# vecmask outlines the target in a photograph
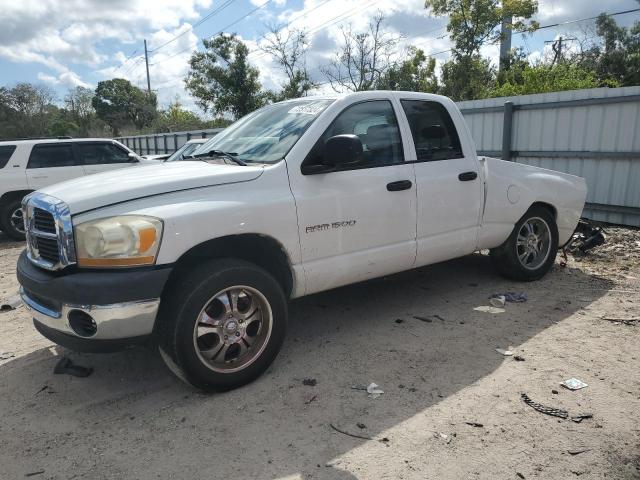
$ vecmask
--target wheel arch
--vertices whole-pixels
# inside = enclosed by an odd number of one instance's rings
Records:
[[[256,264],[271,274],[281,286],[288,299],[293,291],[295,281],[294,274],[289,257],[283,245],[272,237],[266,235],[254,233],[246,233],[247,234],[230,235],[209,240],[194,246],[179,257],[175,263],[175,267],[168,280],[167,285],[191,267],[205,260],[217,258],[238,258]]]
[[[19,190],[6,192],[0,196],[0,205],[5,205],[17,199],[21,199],[25,196],[35,191],[30,189],[26,189],[24,190]]]
[[[535,201],[537,202],[532,203],[527,211],[528,211],[532,208],[538,206],[544,208],[549,211],[557,222],[557,218],[558,212],[556,208],[556,207],[549,203],[542,201]]]

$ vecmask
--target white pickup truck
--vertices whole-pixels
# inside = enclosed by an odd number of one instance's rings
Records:
[[[258,377],[275,358],[285,335],[288,299],[489,249],[499,273],[523,281],[540,279],[553,264],[558,247],[569,239],[581,215],[586,195],[585,181],[578,177],[525,165],[477,156],[469,130],[454,103],[445,97],[420,93],[372,91],[333,97],[310,97],[273,104],[247,115],[199,148],[193,160],[160,164],[94,175],[47,187],[28,196],[23,203],[28,244],[17,265],[22,298],[31,313],[37,330],[63,347],[88,351],[110,350],[152,341],[172,371],[193,385],[209,391],[235,388]]]

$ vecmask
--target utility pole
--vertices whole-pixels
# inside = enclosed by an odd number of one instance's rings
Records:
[[[509,65],[510,61],[509,57],[511,48],[512,32],[512,16],[508,15],[502,18],[501,35],[500,51],[499,72],[509,69]]]
[[[551,65],[553,65],[557,63],[561,63],[563,59],[562,55],[563,49],[563,43],[565,42],[577,40],[576,38],[563,38],[561,35],[558,40],[552,41],[545,41],[545,44],[552,43],[552,49],[554,52],[554,58]]]
[[[147,82],[148,92],[150,95],[151,91],[150,83],[149,68],[147,45],[146,39],[144,39],[144,46],[145,58],[146,68]]]

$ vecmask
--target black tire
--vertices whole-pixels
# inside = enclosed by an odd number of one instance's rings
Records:
[[[558,232],[556,222],[552,213],[544,207],[535,205],[530,208],[516,224],[508,239],[500,246],[490,251],[491,258],[495,267],[500,274],[507,278],[520,281],[533,281],[542,278],[550,269],[554,263],[558,247]],[[545,250],[545,257],[540,256],[537,261],[528,266],[525,265],[527,259],[535,258],[531,255],[525,256],[525,247],[518,245],[518,234],[526,230],[525,224],[537,226],[543,230],[545,223],[548,227],[549,243]],[[519,254],[526,257],[522,262],[519,258]]]
[[[14,213],[21,212],[21,198],[10,202],[2,206],[0,210],[0,225],[4,233],[11,238],[18,241],[25,240],[25,234],[23,230],[22,231],[16,228],[12,220],[14,220]]]
[[[183,268],[165,289],[161,303],[156,335],[161,355],[167,365],[178,377],[197,388],[207,391],[225,391],[245,385],[260,376],[270,365],[278,354],[285,336],[287,320],[287,302],[281,286],[267,271],[251,263],[237,259],[213,259],[190,268]],[[213,369],[222,364],[210,365],[201,355],[200,339],[195,332],[196,321],[200,319],[205,307],[212,305],[216,294],[238,285],[251,290],[256,297],[251,297],[251,302],[267,302],[260,311],[260,319],[269,308],[271,315],[270,335],[260,332],[266,337],[262,342],[262,349],[251,362],[237,371],[223,372]],[[220,323],[233,322],[231,314],[222,313]],[[217,332],[228,333],[222,326],[214,335],[216,339],[226,345],[226,335],[224,340],[218,336]],[[249,330],[250,320],[246,321],[242,339]],[[261,319],[259,329],[267,328]],[[244,347],[243,340],[238,339],[238,344]]]

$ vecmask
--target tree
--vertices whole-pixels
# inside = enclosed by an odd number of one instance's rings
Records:
[[[66,109],[72,122],[76,125],[76,130],[80,136],[88,136],[90,130],[96,118],[96,113],[92,103],[94,92],[88,88],[78,86],[69,90],[64,100]]]
[[[55,94],[50,88],[40,85],[35,85],[25,82],[16,84],[12,89],[3,88],[0,95],[0,101],[3,105],[0,109],[0,118],[3,128],[1,135],[5,137],[24,137],[43,136],[48,134],[48,127],[51,120],[57,113],[58,109],[53,103],[55,99]]]
[[[177,96],[166,110],[160,112],[153,125],[153,130],[158,133],[165,132],[170,132],[183,131],[193,129],[202,128],[204,123],[197,115],[190,111],[183,108]]]
[[[214,38],[202,40],[206,51],[193,53],[189,61],[190,69],[185,80],[186,89],[196,99],[196,103],[206,112],[211,111],[217,114],[229,114],[237,118],[245,115],[263,105],[266,100],[266,96],[262,90],[258,79],[259,71],[248,63],[248,49],[244,43],[234,35],[221,34]]]
[[[287,83],[282,86],[282,90],[278,93],[274,95],[274,100],[277,101],[305,96],[316,86],[311,80],[306,67],[305,58],[306,51],[309,46],[306,31],[295,29],[284,31],[272,25],[269,33],[265,38],[266,42],[260,47],[263,51],[271,56],[281,68],[284,72],[288,79]]]
[[[478,54],[470,56],[454,57],[442,65],[440,93],[451,98],[456,101],[476,99],[485,97],[494,82],[495,72],[488,59],[484,59]]]
[[[538,7],[537,0],[425,0],[425,8],[429,9],[435,16],[448,16],[447,30],[454,43],[454,55],[461,57],[470,57],[479,53],[481,46],[487,43],[493,44],[498,42],[501,38],[500,28],[503,18],[512,17],[511,28],[516,31],[534,31],[538,26],[538,22],[528,20],[537,12]]]
[[[139,129],[150,125],[157,114],[157,98],[155,94],[146,92],[131,84],[128,80],[117,78],[99,82],[95,91],[95,95],[92,100],[92,105],[96,112],[97,116],[110,126],[114,135],[118,137],[120,130],[126,127],[134,126]]]
[[[380,12],[369,24],[367,31],[363,32],[354,32],[351,26],[342,28],[342,45],[329,65],[321,68],[321,72],[325,75],[334,90],[339,91],[345,89],[351,91],[371,90],[382,76],[393,66],[393,55],[400,38],[386,33],[383,29],[384,17]]]
[[[438,80],[435,72],[436,60],[432,57],[426,57],[423,51],[415,47],[410,47],[407,58],[401,62],[392,66],[376,81],[375,88],[382,90],[397,90],[436,93],[438,90]]]

